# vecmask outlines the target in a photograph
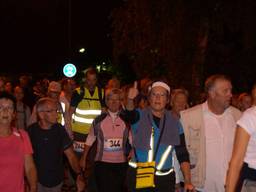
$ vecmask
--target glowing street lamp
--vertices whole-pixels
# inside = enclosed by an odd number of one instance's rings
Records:
[[[80,48],[79,51],[79,53],[84,53],[85,52],[85,48]]]

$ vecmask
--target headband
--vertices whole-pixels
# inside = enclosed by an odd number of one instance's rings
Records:
[[[159,81],[155,82],[154,82],[150,88],[149,91],[153,88],[156,87],[162,87],[168,91],[169,94],[170,92],[170,88],[166,83]]]

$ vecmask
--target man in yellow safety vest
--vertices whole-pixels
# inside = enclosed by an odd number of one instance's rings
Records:
[[[101,110],[103,103],[103,98],[104,92],[97,84],[97,71],[93,68],[88,68],[85,73],[85,81],[84,85],[76,89],[72,96],[70,105],[69,114],[71,121],[71,125],[73,133],[74,141],[74,149],[79,155],[83,153],[85,141],[88,134],[92,122],[97,115],[101,114]]]

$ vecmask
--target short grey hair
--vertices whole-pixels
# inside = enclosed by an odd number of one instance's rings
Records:
[[[122,90],[121,89],[113,88],[114,89],[110,88],[108,89],[106,89],[105,92],[105,101],[106,101],[113,95],[119,95],[121,101],[122,97],[121,99],[122,94]]]
[[[206,79],[204,89],[207,94],[211,89],[212,91],[212,89],[215,85],[216,81],[221,80],[223,80],[231,82],[230,78],[225,75],[221,74],[214,74],[216,75],[212,75]]]
[[[50,103],[55,104],[57,103],[52,99],[48,97],[44,97],[44,98],[39,99],[36,104],[35,107],[36,105],[36,112],[41,112],[45,110],[45,108],[46,104]]]

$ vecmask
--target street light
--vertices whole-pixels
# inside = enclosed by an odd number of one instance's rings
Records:
[[[85,48],[80,48],[79,51],[79,53],[84,53],[85,52]]]

